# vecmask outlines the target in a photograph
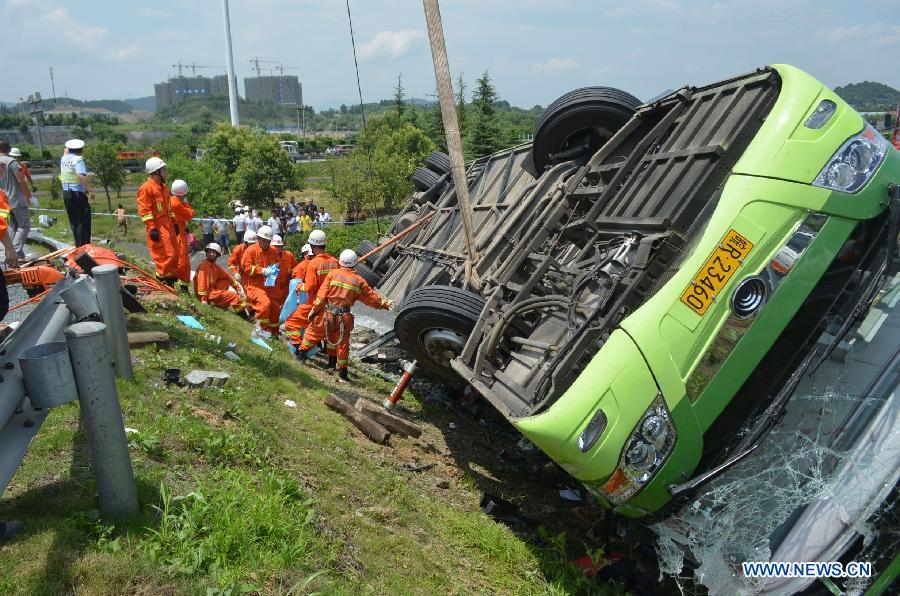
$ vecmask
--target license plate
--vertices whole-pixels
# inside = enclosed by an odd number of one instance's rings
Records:
[[[734,230],[730,229],[695,276],[680,298],[681,302],[697,314],[703,316],[722,289],[733,275],[753,248],[754,244]]]

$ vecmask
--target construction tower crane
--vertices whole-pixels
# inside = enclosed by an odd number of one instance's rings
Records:
[[[257,78],[261,77],[261,72],[260,63],[264,63],[279,64],[279,62],[275,60],[262,60],[257,57],[253,57],[255,58],[250,59],[250,63],[257,74]]]
[[[196,63],[184,64],[179,59],[178,63],[171,65],[173,68],[177,68],[178,72],[178,77],[183,77],[183,68],[190,68],[194,77],[197,77],[196,69],[217,69],[221,70],[225,68],[221,66],[196,65]]]

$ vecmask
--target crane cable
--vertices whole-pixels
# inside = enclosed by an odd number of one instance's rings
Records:
[[[374,194],[374,180],[372,160],[366,124],[366,118],[364,108],[358,64],[352,20],[349,0],[346,0],[346,3],[355,70],[362,118],[362,123],[365,147],[368,163],[368,174],[370,185],[370,199],[372,203],[376,222],[376,231],[380,236],[380,222],[378,214],[377,205]]]

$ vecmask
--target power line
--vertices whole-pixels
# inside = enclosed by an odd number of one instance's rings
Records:
[[[368,172],[370,183],[370,198],[374,207],[377,233],[380,234],[380,225],[374,193],[374,179],[371,153],[369,145],[369,139],[367,134],[366,121],[357,57],[349,0],[346,0],[348,18],[354,61],[362,119],[362,124],[365,146],[368,162]]]

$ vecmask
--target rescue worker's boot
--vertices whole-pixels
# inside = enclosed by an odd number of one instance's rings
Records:
[[[309,359],[309,350],[304,350],[298,349],[295,354],[296,360],[302,363],[308,363]]]
[[[188,284],[184,282],[179,280],[178,284],[178,288],[177,288],[180,293],[186,294],[190,294],[189,288]]]
[[[324,367],[327,370],[332,370],[336,369],[337,361],[337,357],[335,356],[328,356],[328,360]]]
[[[348,371],[348,369],[344,368],[340,369],[339,370],[339,382],[349,382]]]

